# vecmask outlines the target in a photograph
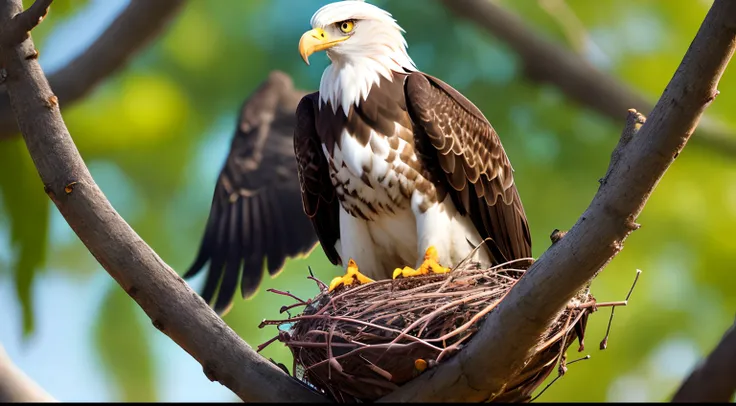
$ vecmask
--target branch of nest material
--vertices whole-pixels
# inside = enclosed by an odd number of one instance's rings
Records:
[[[25,374],[15,365],[0,345],[0,403],[40,402],[56,402],[56,400]]]
[[[137,53],[158,36],[183,7],[185,0],[131,0],[128,5],[87,50],[75,58],[60,70],[49,75],[48,79],[52,88],[60,103],[66,107],[83,98],[108,77],[121,69]],[[52,0],[35,1],[29,9],[18,16],[22,22],[17,29],[13,29],[17,36],[10,38],[11,42],[21,42],[32,28],[38,24]],[[0,140],[18,134],[18,128],[9,100],[7,90],[1,90],[0,95]]]
[[[692,372],[673,397],[672,402],[683,403],[702,403],[706,402],[727,403],[731,401],[736,393],[736,324],[733,324],[726,332],[717,346]]]
[[[509,377],[519,370],[548,324],[573,296],[621,251],[624,241],[638,226],[635,221],[658,182],[688,142],[704,111],[718,94],[716,87],[736,47],[736,1],[716,0],[713,4],[681,63],[651,114],[635,135],[619,148],[619,156],[587,209],[572,228],[540,257],[513,288],[501,304],[487,318],[474,337],[462,351],[436,368],[428,371],[381,400],[390,401],[481,401],[492,399],[501,392]],[[457,3],[467,5],[472,0],[464,0]]]
[[[140,306],[150,318],[154,326],[168,336],[200,363],[209,379],[219,381],[245,401],[275,402],[320,401],[325,399],[290,377],[275,365],[259,355],[217,316],[214,312],[135,232],[116,212],[89,173],[65,125],[55,96],[36,58],[27,58],[36,51],[31,37],[19,40],[11,34],[0,37],[0,51],[7,74],[5,81],[10,101],[24,140],[41,178],[46,192],[76,234],[103,267]],[[22,10],[21,0],[2,0],[0,4],[0,27],[6,27]]]
[[[459,16],[472,22],[495,37],[504,42],[519,56],[524,75],[532,81],[551,83],[571,99],[613,120],[620,120],[628,109],[632,108],[647,114],[652,111],[653,105],[643,96],[613,77],[599,70],[581,56],[543,37],[514,13],[489,0],[442,0],[444,6]],[[720,153],[736,156],[736,140],[733,133],[717,122],[704,117],[693,142]]]

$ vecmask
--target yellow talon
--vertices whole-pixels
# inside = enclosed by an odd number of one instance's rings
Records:
[[[345,275],[341,277],[335,277],[331,282],[329,286],[329,290],[330,292],[341,285],[349,286],[354,283],[358,284],[362,284],[366,283],[373,282],[373,280],[360,273],[357,265],[353,259],[350,259],[348,263],[347,269]]]
[[[432,273],[441,274],[451,272],[450,268],[444,267],[438,263],[439,259],[438,252],[434,246],[429,246],[425,253],[424,261],[417,270],[409,267],[400,268],[396,268],[393,273],[393,279],[395,279],[399,276],[407,277],[425,275],[431,272]]]
[[[429,246],[431,247],[428,247],[425,253],[425,261],[430,260],[438,261],[439,260],[439,256],[437,251],[435,247],[433,246]]]
[[[403,268],[397,268],[394,270],[392,278],[395,279],[400,276],[402,276],[405,270],[411,270],[411,268],[407,267]]]

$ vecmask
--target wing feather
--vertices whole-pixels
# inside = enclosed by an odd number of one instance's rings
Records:
[[[449,85],[434,77],[418,72],[409,75],[406,81],[406,91],[407,107],[415,124],[415,136],[419,137],[417,143],[429,146],[434,152],[420,154],[428,168],[439,168],[442,173],[435,174],[445,180],[449,192],[460,213],[469,215],[482,238],[489,238],[493,241],[490,245],[489,250],[496,263],[531,256],[531,239],[524,209],[513,179],[513,169],[495,131],[477,107]]]
[[[202,293],[203,298],[210,298],[204,300],[209,303],[213,297],[214,297],[223,275],[220,270],[224,264],[225,260],[226,251],[223,249],[217,251],[210,257],[209,274],[217,277],[207,278]],[[225,210],[225,214],[219,217],[216,231],[215,244],[221,247],[226,247],[226,233],[230,212],[229,210]]]
[[[240,250],[242,233],[240,232],[241,216],[241,210],[236,206],[229,206],[230,213],[227,226],[227,251],[225,265],[225,269],[217,296],[214,309],[218,313],[224,313],[230,305],[233,296],[236,290],[243,256],[243,252]]]
[[[298,102],[305,93],[294,89],[290,77],[280,72],[273,72],[265,82],[243,103],[228,156],[217,180],[209,215],[196,257],[184,276],[189,279],[206,269],[205,284],[200,294],[206,302],[214,305],[216,311],[221,314],[228,309],[235,295],[239,278],[242,296],[246,298],[255,293],[263,278],[264,262],[268,263],[269,274],[276,274],[283,267],[286,258],[308,254],[319,241],[309,218],[305,215],[300,203],[301,190],[293,145],[293,137],[296,124],[295,108]]]
[[[289,232],[283,221],[283,217],[277,214],[283,211],[282,202],[278,195],[274,191],[269,190],[268,202],[272,205],[269,211],[270,218],[268,222],[273,228],[273,232],[268,234],[274,236],[269,242],[269,246],[267,256],[267,269],[270,275],[276,275],[282,268],[284,264],[285,258],[284,254],[290,247],[288,235]]]
[[[334,187],[329,176],[329,167],[321,146],[321,142],[315,126],[315,115],[318,110],[319,94],[315,92],[303,98],[297,108],[297,125],[294,136],[294,148],[296,157],[304,211],[311,220],[326,256],[334,265],[341,265],[342,261],[335,247],[335,243],[340,239],[339,216],[339,204]]]
[[[245,269],[252,270],[258,270],[258,272],[248,272],[244,273],[241,283],[241,289],[244,295],[250,296],[255,292],[261,281],[263,276],[263,262],[264,258],[263,245],[264,238],[268,238],[262,225],[264,218],[261,207],[260,195],[249,198],[249,220],[251,240],[250,241],[250,251],[246,253]]]

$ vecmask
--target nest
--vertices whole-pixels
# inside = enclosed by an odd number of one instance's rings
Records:
[[[390,393],[426,370],[446,360],[462,348],[480,327],[483,320],[496,307],[532,263],[529,259],[482,270],[477,263],[465,263],[448,274],[436,274],[343,287],[328,293],[325,285],[312,277],[319,285],[321,292],[316,298],[303,301],[286,292],[271,291],[292,297],[298,303],[282,307],[282,313],[296,307],[305,307],[301,314],[282,320],[266,320],[260,326],[273,325],[279,326],[279,335],[259,347],[259,351],[274,341],[280,341],[290,349],[294,357],[294,376],[338,402],[370,402]],[[597,308],[595,300],[586,289],[579,293],[549,326],[522,370],[510,379],[503,392],[492,400],[502,402],[525,402],[559,364],[559,375],[565,372],[565,351],[577,338],[581,352],[588,314]]]

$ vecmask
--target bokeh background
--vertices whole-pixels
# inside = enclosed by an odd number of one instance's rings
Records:
[[[328,58],[315,54],[310,68],[302,63],[295,48],[313,12],[327,0],[190,0],[163,35],[81,102],[63,109],[65,121],[95,179],[117,210],[169,265],[182,274],[193,259],[206,221],[216,177],[226,155],[240,103],[275,68],[291,74],[298,88],[315,89]],[[86,250],[46,196],[21,139],[0,141],[0,341],[16,364],[56,398],[66,401],[237,401],[228,389],[207,379],[198,363],[159,331]],[[733,320],[736,307],[736,238],[736,160],[724,152],[691,144],[666,174],[639,219],[643,227],[628,239],[624,251],[593,281],[592,292],[600,300],[623,300],[638,268],[644,271],[628,307],[617,309],[608,349],[599,352],[597,342],[604,337],[608,311],[593,314],[587,332],[589,360],[570,366],[569,372],[539,399],[546,401],[666,401],[683,377],[716,343]],[[570,228],[592,199],[619,135],[625,114],[616,122],[572,102],[553,86],[526,81],[516,55],[503,43],[449,13],[435,0],[374,0],[376,4],[391,11],[406,31],[410,54],[422,70],[444,79],[476,103],[496,128],[513,163],[533,235],[535,257],[548,248],[550,231]],[[562,13],[551,13],[542,0],[499,1],[516,12],[544,36],[566,46],[655,102],[669,81],[712,2],[706,1],[566,0]],[[33,34],[40,52],[40,62],[48,74],[58,69],[87,47],[127,4],[126,0],[56,0],[47,19]],[[276,318],[285,298],[264,291],[268,288],[287,290],[305,298],[318,293],[314,284],[306,279],[308,264],[323,281],[338,274],[319,248],[307,259],[290,260],[281,276],[267,280],[254,300],[238,302],[224,320],[254,347],[277,334],[274,327],[258,329],[261,319]],[[720,84],[721,95],[706,114],[736,131],[736,68],[731,66]],[[291,367],[289,351],[276,342],[262,353]],[[203,282],[201,277],[189,282],[198,290]],[[573,344],[568,357],[577,359]]]

